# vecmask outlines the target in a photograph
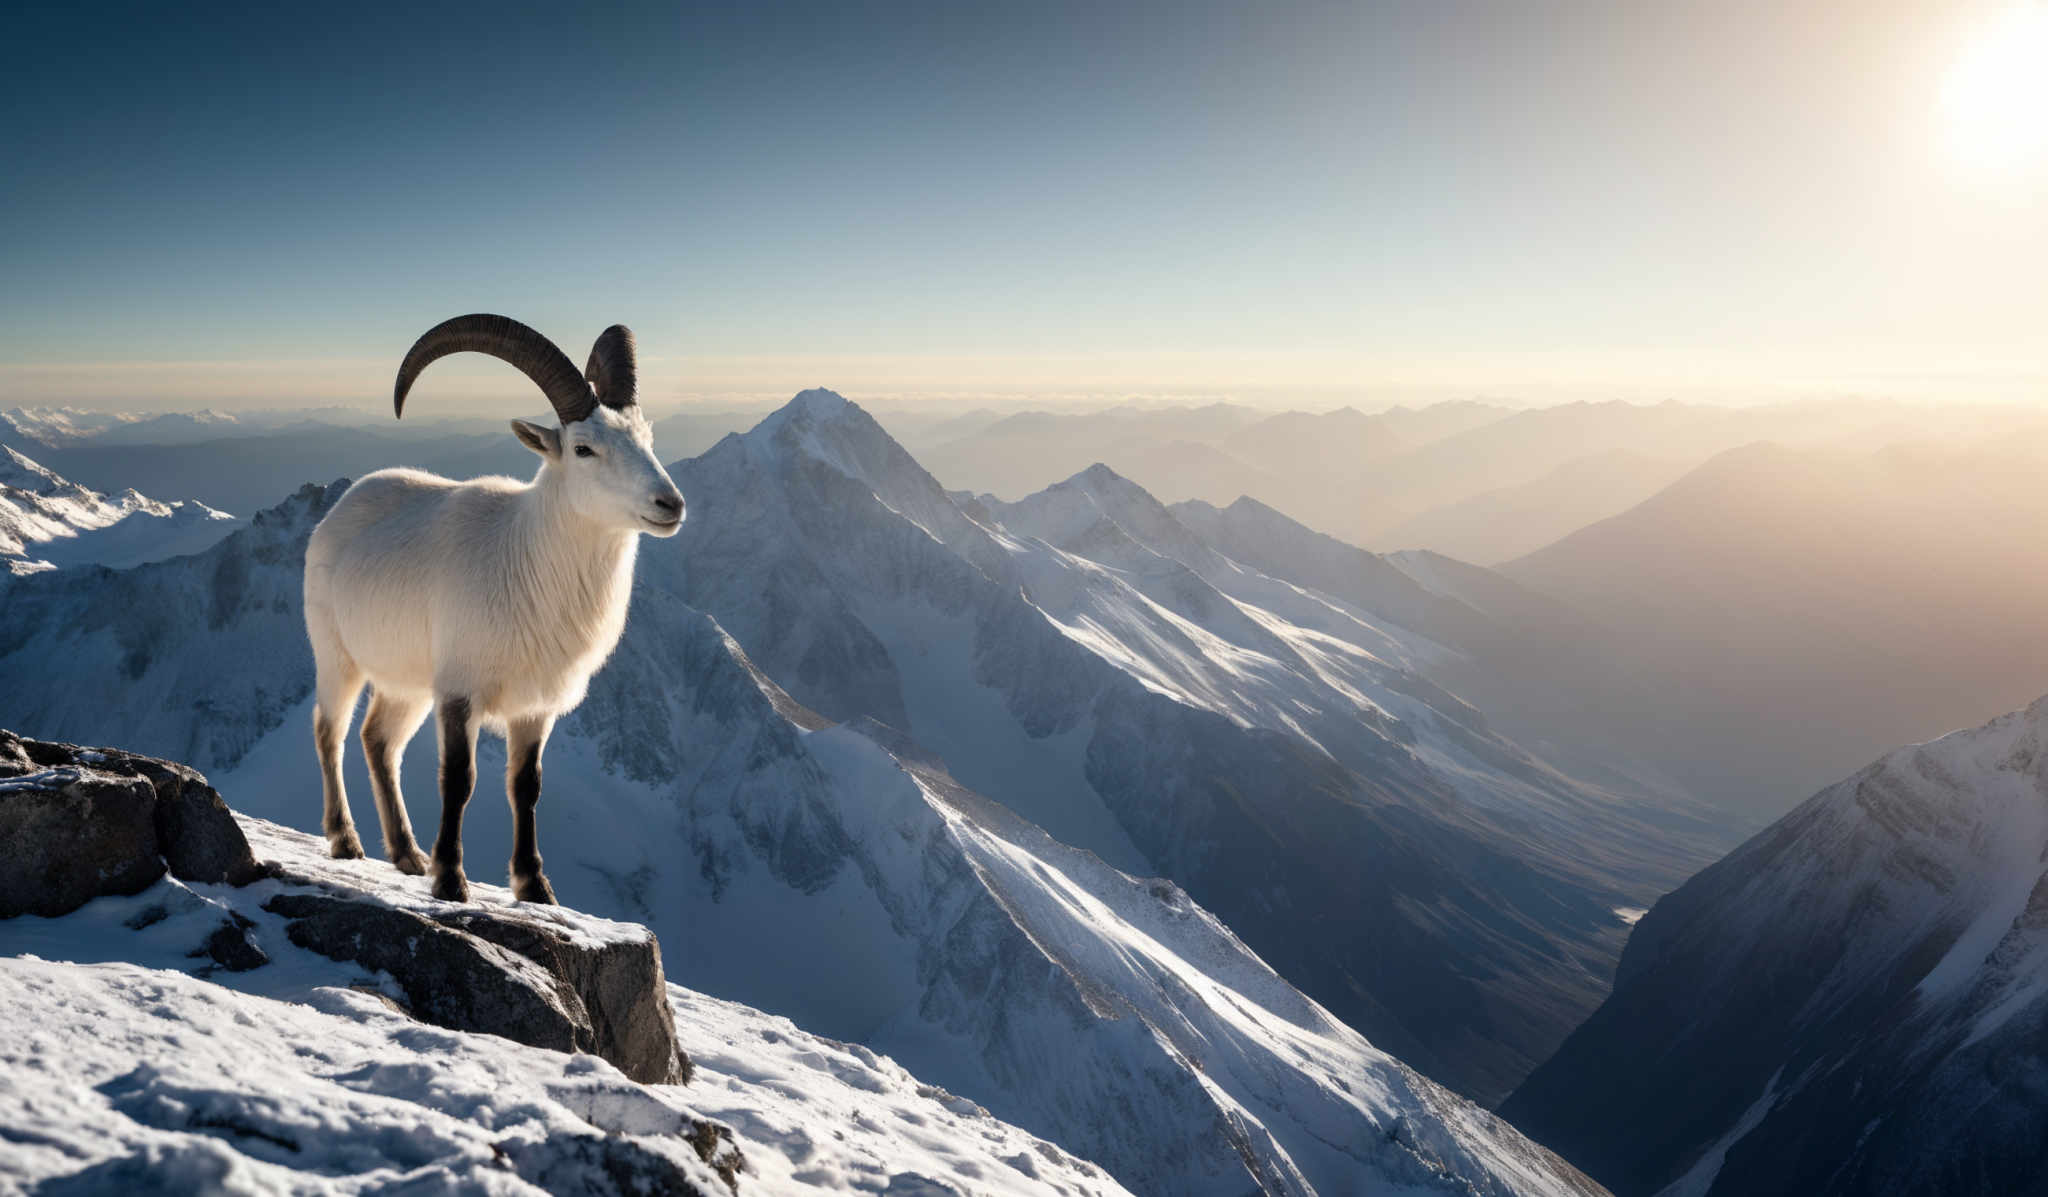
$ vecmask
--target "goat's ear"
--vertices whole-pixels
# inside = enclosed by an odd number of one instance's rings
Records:
[[[559,433],[552,428],[522,420],[512,420],[511,426],[516,436],[527,448],[547,459],[554,460],[560,456],[561,448]]]

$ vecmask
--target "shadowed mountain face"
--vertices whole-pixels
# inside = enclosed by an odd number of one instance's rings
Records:
[[[2048,683],[2048,455],[2037,438],[1970,448],[1901,446],[1874,452],[1823,452],[1760,444],[1724,454],[1639,506],[1502,568],[1514,580],[1568,602],[1601,630],[1604,703],[1594,717],[1705,799],[1769,815],[1891,745],[1978,722],[2028,700]]]
[[[832,718],[874,717],[945,759],[957,778],[1122,869],[1171,876],[1287,977],[1372,1038],[1468,1093],[1495,1097],[1591,1007],[1624,928],[1614,909],[1642,903],[1712,854],[1711,835],[1655,825],[1655,813],[1564,777],[1488,730],[1479,714],[1429,681],[1429,663],[1457,654],[1396,620],[1265,575],[1216,551],[1138,487],[1099,469],[1015,505],[950,496],[859,408],[826,392],[808,392],[761,426],[673,469],[693,512],[681,538],[682,597],[717,620],[800,701]],[[1387,599],[1427,608],[1430,596],[1388,567]]]
[[[2048,1173],[2048,808],[2048,698],[1981,727],[1894,752],[1820,794],[1653,906],[1630,939],[1611,998],[1502,1107],[1504,1114],[1625,1196],[1779,1193],[1838,1195],[2040,1193]]]

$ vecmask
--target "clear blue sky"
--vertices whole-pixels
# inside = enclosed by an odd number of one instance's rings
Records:
[[[2048,320],[2048,194],[2041,162],[1959,163],[1938,107],[1944,79],[1996,3],[1818,2],[1391,4],[557,4],[11,6],[0,22],[7,169],[0,183],[0,403],[374,402],[410,338],[448,314],[501,309],[558,336],[575,357],[605,323],[632,323],[668,395],[839,385],[851,391],[1327,389],[1643,397],[1700,389],[2043,397]]]

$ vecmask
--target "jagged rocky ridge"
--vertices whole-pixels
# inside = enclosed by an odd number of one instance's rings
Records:
[[[1624,1195],[2041,1193],[2048,1173],[2048,698],[1983,726],[1896,751],[1819,794],[1651,908],[1628,944],[1613,995],[1510,1099],[1503,1110]]]
[[[807,1029],[888,1052],[916,1073],[1100,1164],[1139,1190],[1200,1193],[1350,1191],[1364,1176],[1444,1192],[1584,1192],[1584,1180],[1496,1120],[1420,1079],[1290,987],[1176,885],[1123,875],[963,788],[895,731],[863,720],[836,727],[788,698],[716,624],[676,596],[677,572],[647,553],[626,641],[551,746],[541,834],[559,893],[574,906],[646,922],[660,934],[671,976],[795,1019]],[[63,664],[99,701],[68,688],[0,694],[74,739],[126,722],[146,731],[149,745],[186,744],[250,811],[315,827],[319,790],[305,731],[310,671],[297,622],[297,552],[339,487],[310,487],[207,555],[116,574],[90,589],[53,577],[0,602],[0,678],[34,678]],[[484,795],[471,808],[468,855],[480,865],[510,851],[504,807]],[[423,741],[404,769],[415,808],[433,791],[433,754]],[[209,611],[210,618],[135,624],[165,608]],[[487,741],[479,774],[493,777],[502,751]],[[359,805],[368,799],[358,760],[349,775]]]

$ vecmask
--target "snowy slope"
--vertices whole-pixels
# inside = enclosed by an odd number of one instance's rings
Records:
[[[644,555],[634,614],[621,649],[550,745],[540,836],[559,895],[579,908],[648,923],[659,933],[673,981],[791,1018],[807,1030],[888,1053],[916,1075],[1102,1166],[1135,1190],[1191,1193],[1391,1191],[1482,1193],[1583,1191],[1582,1180],[1499,1121],[1419,1078],[1287,984],[1175,885],[1121,874],[958,785],[896,733],[872,723],[831,727],[768,682],[717,624],[679,599],[658,545]],[[296,623],[297,551],[338,488],[310,488],[207,554],[112,574],[90,588],[55,574],[0,598],[0,722],[76,739],[120,742],[193,760],[245,811],[316,828],[319,788],[306,733],[310,672]],[[486,795],[471,806],[465,844],[477,879],[510,853],[506,808]],[[403,770],[416,817],[432,812],[434,753],[421,740]],[[371,817],[359,760],[348,769],[359,818]],[[503,749],[487,741],[479,774],[496,777]],[[206,611],[135,626],[135,611]]]
[[[224,1191],[237,1194],[476,1191],[481,1193],[616,1192],[630,1175],[685,1179],[707,1195],[729,1191],[686,1139],[706,1119],[731,1127],[743,1163],[741,1193],[922,1191],[1085,1196],[1124,1191],[1095,1167],[996,1119],[865,1049],[809,1035],[782,1019],[672,985],[668,994],[681,1042],[697,1063],[689,1085],[635,1085],[605,1061],[417,1023],[387,1004],[363,969],[295,948],[263,904],[278,886],[187,886],[169,877],[133,897],[99,899],[65,918],[0,921],[0,1020],[14,1030],[0,1046],[0,1192]],[[257,854],[334,886],[431,906],[382,865],[326,861],[320,839],[244,819]],[[272,960],[249,972],[224,972],[189,954],[230,911],[250,921],[246,932]],[[563,911],[557,920],[599,943],[640,931]],[[484,905],[510,902],[502,888],[478,886]]]
[[[1649,839],[1627,832],[1602,853],[1602,868],[1638,875],[1660,893],[1755,830],[1761,822],[1709,807],[1688,793],[1650,758],[1646,745],[1614,729],[1633,725],[1636,711],[1657,705],[1664,689],[1654,679],[1616,678],[1608,627],[1493,571],[1426,551],[1374,554],[1301,524],[1247,496],[1220,509],[1197,501],[1172,505],[1173,517],[1218,551],[1243,565],[1348,604],[1378,622],[1408,627],[1455,651],[1435,658],[1426,669],[1429,679],[1484,713],[1487,727],[1534,752],[1549,764],[1622,798],[1627,822],[1657,825],[1663,833]],[[1584,853],[1587,837],[1579,836],[1569,852]]]
[[[2048,818],[2048,698],[1984,726],[1897,751],[1821,793],[1649,910],[1629,945],[1613,997],[1504,1107],[1624,1194],[1903,1194],[2039,1192],[2048,1164]]]
[[[129,489],[113,497],[73,484],[5,445],[0,445],[0,572],[0,578],[90,564],[119,568],[199,551],[218,541],[242,522],[195,501],[158,502]]]

